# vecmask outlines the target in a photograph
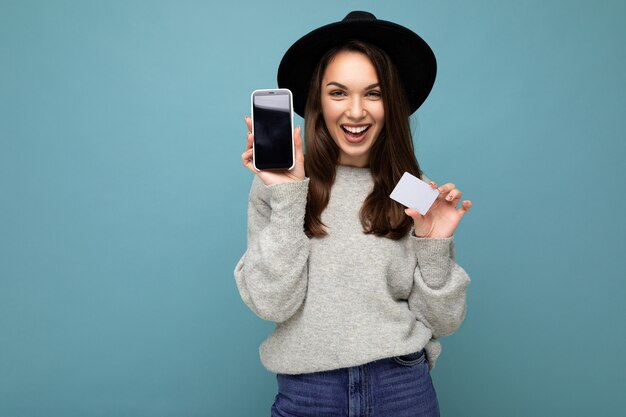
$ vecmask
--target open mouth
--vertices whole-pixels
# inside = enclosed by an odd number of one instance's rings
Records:
[[[362,140],[371,126],[370,124],[366,125],[354,126],[341,125],[342,130],[349,141],[354,142],[358,142]]]

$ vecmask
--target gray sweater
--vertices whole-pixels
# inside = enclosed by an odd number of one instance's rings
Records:
[[[470,280],[466,272],[455,262],[453,238],[416,238],[412,231],[399,241],[364,233],[359,218],[359,210],[374,185],[369,169],[338,165],[329,203],[321,217],[329,234],[321,238],[307,238],[303,228],[309,180],[267,186],[255,175],[249,196],[247,249],[235,268],[235,278],[241,297],[253,312],[263,319],[277,322],[274,331],[259,347],[262,364],[271,372],[288,374],[307,373],[360,365],[378,359],[411,353],[425,347],[431,369],[442,349],[437,339],[455,332],[465,317],[466,305],[466,288]]]

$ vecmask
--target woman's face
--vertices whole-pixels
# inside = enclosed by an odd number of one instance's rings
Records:
[[[370,150],[384,126],[384,111],[382,97],[378,79],[374,66],[366,55],[357,52],[343,51],[334,56],[326,68],[323,78],[321,89],[321,107],[327,129],[340,150],[339,164],[360,167],[368,167]]]

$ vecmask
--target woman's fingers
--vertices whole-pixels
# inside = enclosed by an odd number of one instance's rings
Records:
[[[302,149],[303,145],[303,141],[301,135],[301,128],[302,127],[298,126],[294,129],[294,135],[295,155],[298,162],[302,162],[303,160],[303,151]]]
[[[243,165],[254,173],[255,171],[252,159],[253,159],[253,144],[252,123],[251,118],[245,115],[245,122],[248,130],[247,135],[246,147],[244,152],[243,152],[241,157]]]
[[[447,183],[441,186],[442,187],[437,187],[437,184],[431,180],[430,184],[432,188],[437,188],[440,194],[440,197],[449,202],[452,202],[456,200],[457,204],[462,195],[460,190],[456,189],[455,184],[451,183]]]
[[[459,211],[463,215],[468,212],[471,208],[472,206],[472,202],[469,200],[464,200]]]
[[[241,160],[242,158],[242,163],[246,168],[251,169],[252,169],[252,163],[253,165],[252,158],[253,154],[252,149],[249,149],[242,153]]]
[[[429,181],[432,188],[437,188],[440,192],[440,196],[445,196],[444,199],[449,202],[453,202],[456,208],[456,206],[462,197],[462,193],[461,190],[455,188],[455,185],[452,183],[447,183],[440,187],[433,181]],[[464,200],[461,205],[458,211],[464,214],[472,208],[472,202],[469,200]]]
[[[461,190],[455,188],[448,193],[446,197],[445,196],[446,201],[458,203],[462,195],[462,194]]]
[[[461,199],[462,198],[462,194],[461,190],[456,188],[452,188],[445,197],[445,201],[452,203],[455,208]],[[465,200],[462,204],[459,210],[464,215],[471,207],[471,201]],[[445,196],[445,191],[441,193]],[[454,185],[452,184],[445,184],[448,185]]]
[[[251,133],[249,131],[247,135],[246,150],[251,149],[252,149],[253,145],[253,141],[254,135]]]
[[[447,194],[451,191],[455,189],[455,185],[452,183],[447,183],[438,188],[440,192],[441,195],[447,196]]]
[[[252,147],[253,140],[252,127],[252,122],[250,118],[251,117],[246,116],[245,119],[246,124],[248,129],[247,137],[246,150],[251,149]]]
[[[415,210],[410,208],[407,208],[403,211],[405,211],[405,214],[411,217],[415,220],[417,218],[423,217],[419,212]]]

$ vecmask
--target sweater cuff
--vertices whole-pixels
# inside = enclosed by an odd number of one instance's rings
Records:
[[[286,226],[298,227],[303,230],[304,224],[304,218],[308,193],[309,177],[303,180],[283,183],[266,186],[270,193],[270,204],[272,216],[272,220],[277,222]]]
[[[451,269],[454,263],[455,256],[454,251],[454,241],[453,236],[448,238],[421,238],[415,237],[411,232],[411,239],[414,241],[417,254],[418,263],[425,283],[432,288],[440,288],[444,286],[450,275]]]

